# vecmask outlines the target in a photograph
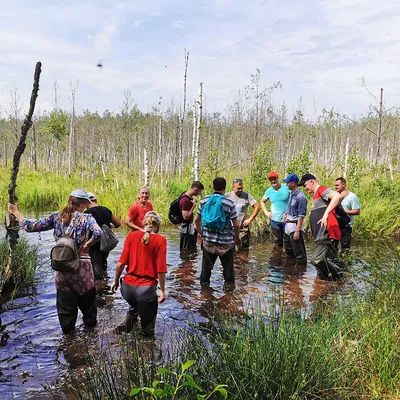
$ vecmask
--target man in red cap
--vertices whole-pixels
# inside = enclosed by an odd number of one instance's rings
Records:
[[[283,221],[283,216],[287,209],[290,193],[290,192],[286,185],[281,185],[278,174],[275,172],[268,173],[268,180],[270,181],[271,187],[267,189],[261,201],[261,207],[264,213],[271,221],[271,230],[275,238],[275,244],[280,247],[283,247],[283,243],[285,224]],[[268,200],[271,202],[271,211],[267,210],[266,204]]]

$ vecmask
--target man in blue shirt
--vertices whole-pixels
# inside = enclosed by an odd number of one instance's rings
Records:
[[[306,250],[304,242],[303,222],[307,211],[307,200],[303,192],[298,187],[299,177],[295,174],[290,174],[285,178],[283,179],[291,193],[290,194],[287,210],[283,217],[285,224],[284,245],[286,254],[295,257],[297,264],[307,264],[307,259]]]
[[[274,172],[268,173],[268,179],[271,183],[271,187],[267,189],[261,201],[261,207],[264,213],[271,221],[271,230],[275,238],[275,244],[280,247],[283,247],[283,240],[285,225],[283,221],[283,216],[287,209],[290,192],[286,185],[280,185],[278,173]],[[271,211],[267,210],[266,204],[268,200],[271,202]]]

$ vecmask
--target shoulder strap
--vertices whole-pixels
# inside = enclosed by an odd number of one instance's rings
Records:
[[[329,201],[327,201],[324,199],[319,191],[321,187],[322,186],[320,186],[317,191],[317,195],[318,193],[323,202],[327,205],[329,204]]]

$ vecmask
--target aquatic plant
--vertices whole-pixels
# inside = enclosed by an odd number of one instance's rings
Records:
[[[16,267],[14,279],[15,283],[10,293],[11,297],[15,296],[19,289],[29,286],[33,283],[38,260],[38,246],[30,245],[25,238],[20,238],[17,245],[14,256],[15,256],[15,263]],[[0,241],[0,293],[1,295],[8,271],[6,269],[8,262],[9,251],[8,246],[8,241],[4,239]]]
[[[209,329],[192,329],[189,334],[170,323],[167,329],[172,333],[167,354],[161,354],[157,344],[142,342],[136,334],[128,335],[121,344],[119,356],[109,349],[94,353],[90,360],[90,368],[79,372],[79,376],[72,371],[71,393],[78,399],[95,398],[127,398],[133,387],[138,398],[148,399],[148,393],[138,389],[159,387],[159,373],[168,370],[176,373],[168,375],[170,387],[179,385],[177,378],[181,373],[180,366],[186,360],[197,360],[191,366],[191,376],[206,394],[222,383],[226,386],[229,399],[242,400],[261,398],[266,399],[321,399],[398,398],[400,393],[400,291],[399,261],[393,260],[383,265],[381,258],[378,262],[370,259],[367,271],[358,271],[358,289],[338,294],[331,300],[321,298],[311,311],[284,311],[284,307],[271,307],[268,316],[260,310],[267,308],[254,309],[244,314],[235,314],[210,322]],[[193,388],[185,387],[177,399],[195,399]]]

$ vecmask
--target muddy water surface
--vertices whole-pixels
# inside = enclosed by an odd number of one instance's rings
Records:
[[[40,246],[40,260],[35,285],[18,298],[6,304],[0,317],[0,399],[39,398],[48,398],[43,386],[59,387],[67,376],[67,368],[85,365],[86,346],[104,336],[115,336],[114,343],[119,341],[114,329],[123,323],[127,307],[119,292],[112,294],[106,290],[99,300],[98,326],[93,330],[85,330],[79,314],[76,332],[72,335],[63,335],[59,326],[55,304],[56,292],[53,273],[49,263],[49,253],[53,243],[52,231],[39,233],[25,234],[29,241]],[[172,231],[163,233],[168,239],[168,251],[167,300],[160,306],[156,335],[168,338],[168,330],[171,326],[192,329],[200,327],[221,314],[239,310],[246,312],[261,306],[267,311],[276,298],[280,298],[287,307],[311,308],[315,299],[330,295],[351,282],[340,285],[319,280],[312,265],[299,268],[286,260],[281,250],[275,249],[272,243],[253,243],[248,252],[237,252],[235,259],[236,284],[234,290],[229,292],[223,290],[223,279],[219,260],[214,269],[210,288],[201,290],[198,279],[201,267],[201,251],[182,257],[179,252],[179,233]],[[111,283],[126,233],[119,229],[120,244],[110,253],[108,272]],[[355,246],[353,252],[359,263],[367,244]],[[173,324],[164,323],[173,320]]]

